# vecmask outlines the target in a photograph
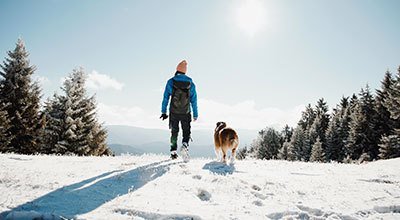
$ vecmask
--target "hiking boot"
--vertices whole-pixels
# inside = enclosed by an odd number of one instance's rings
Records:
[[[173,160],[177,159],[178,157],[178,155],[176,151],[171,151],[171,156],[169,157]]]
[[[181,155],[184,162],[188,162],[190,158],[189,155],[188,147],[189,147],[188,143],[184,142],[183,141],[182,146],[180,152]]]

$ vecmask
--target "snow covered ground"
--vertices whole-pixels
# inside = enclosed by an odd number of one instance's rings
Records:
[[[209,159],[194,159],[187,163],[169,160],[166,156],[155,155],[104,157],[30,156],[10,154],[0,154],[0,219],[20,219],[37,217],[45,219],[58,219],[62,216],[67,218],[88,219],[278,219],[287,218],[306,219],[400,219],[400,158],[359,165],[334,163],[326,164],[280,161],[269,161],[251,160],[237,161],[234,166],[227,166]]]

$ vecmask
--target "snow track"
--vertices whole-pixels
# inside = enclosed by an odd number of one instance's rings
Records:
[[[171,161],[167,157],[158,155],[103,157],[33,156],[9,154],[0,154],[0,219],[57,219],[61,217],[83,219],[268,219],[400,219],[400,159],[373,162],[361,165],[332,163],[326,164],[280,161],[266,161],[254,160],[236,161],[236,165],[227,165],[208,159],[193,159],[188,163],[178,160]]]

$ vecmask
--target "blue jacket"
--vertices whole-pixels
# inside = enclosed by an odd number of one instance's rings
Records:
[[[177,73],[174,77],[168,80],[165,88],[164,93],[162,104],[161,113],[166,113],[167,112],[167,108],[170,97],[172,95],[173,89],[173,80],[178,81],[182,81],[189,82],[191,83],[190,92],[190,102],[192,109],[193,113],[193,117],[196,118],[198,117],[197,98],[197,94],[196,92],[195,85],[190,77],[186,76],[185,74],[181,74]]]

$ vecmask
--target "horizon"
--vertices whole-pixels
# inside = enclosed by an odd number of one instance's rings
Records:
[[[199,120],[191,125],[193,130],[212,129],[217,121],[226,121],[228,125],[237,129],[259,130],[268,127],[281,128],[286,124],[292,127],[296,125],[306,105],[315,105],[319,98],[324,98],[331,111],[342,97],[357,94],[367,83],[374,94],[387,70],[395,74],[400,64],[400,47],[398,43],[400,14],[396,11],[400,6],[400,2],[395,0],[375,1],[301,1],[261,1],[257,0],[184,2],[176,1],[133,2],[127,1],[60,1],[20,2],[6,0],[0,2],[0,22],[1,28],[0,54],[3,62],[7,52],[14,49],[17,40],[20,36],[25,42],[31,64],[37,67],[33,78],[41,83],[43,99],[49,97],[60,88],[62,80],[78,66],[83,66],[88,74],[87,88],[90,95],[96,94],[99,117],[106,125],[119,125],[168,130],[168,123],[159,119],[163,91],[167,80],[173,76],[177,64],[185,58],[188,62],[188,76],[192,77],[198,91]]]

